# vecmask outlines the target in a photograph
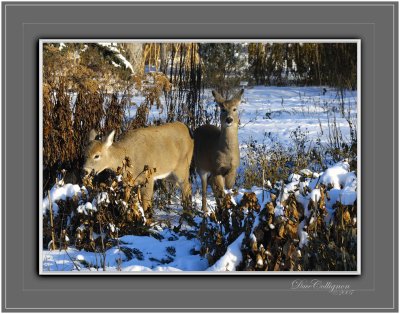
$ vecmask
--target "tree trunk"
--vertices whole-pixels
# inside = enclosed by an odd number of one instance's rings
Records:
[[[167,69],[167,44],[165,43],[160,43],[160,72],[165,73],[166,73]]]
[[[142,74],[144,71],[143,49],[143,45],[140,43],[126,43],[125,42],[124,47],[128,52],[133,69],[135,74]]]

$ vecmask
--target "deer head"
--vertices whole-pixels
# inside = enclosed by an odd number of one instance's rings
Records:
[[[242,96],[244,92],[243,88],[239,93],[229,100],[227,100],[214,90],[213,89],[212,93],[216,102],[220,108],[220,116],[221,128],[228,128],[233,126],[238,127],[239,118],[238,113],[238,107],[241,101]]]
[[[114,138],[115,132],[114,130],[107,135],[104,140],[97,139],[97,133],[92,129],[89,136],[89,143],[86,149],[85,154],[85,158],[84,171],[86,175],[90,174],[93,170],[95,174],[97,174],[108,168],[112,168],[118,162],[113,155],[112,150],[112,146]]]

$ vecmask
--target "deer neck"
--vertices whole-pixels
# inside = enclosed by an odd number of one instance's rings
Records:
[[[238,148],[238,128],[234,126],[231,127],[223,128],[222,127],[219,141],[219,145],[222,150],[232,150]]]
[[[129,156],[128,152],[123,147],[118,144],[120,143],[114,143],[109,149],[109,151],[110,155],[116,157],[112,159],[112,164],[111,168],[115,171],[116,171],[118,167],[122,167],[123,163],[125,162],[125,158]],[[131,164],[135,164],[133,160],[130,160]]]

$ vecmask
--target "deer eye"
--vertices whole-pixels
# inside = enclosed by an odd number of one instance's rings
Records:
[[[96,155],[95,154],[94,159],[99,159],[100,157],[100,155]]]
[[[233,111],[236,111],[238,109],[234,108]]]

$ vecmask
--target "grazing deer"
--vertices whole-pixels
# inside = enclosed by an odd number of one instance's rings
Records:
[[[185,207],[190,206],[191,202],[191,186],[189,182],[189,168],[191,163],[193,152],[193,140],[190,135],[189,130],[183,123],[177,122],[159,126],[155,126],[128,131],[119,142],[114,142],[115,131],[113,131],[106,136],[103,141],[96,139],[96,132],[92,130],[89,136],[89,143],[85,152],[84,170],[87,175],[93,171],[96,175],[106,169],[111,169],[116,171],[118,167],[122,166],[123,161],[128,157],[130,161],[130,166],[128,170],[135,179],[135,185],[141,185],[141,193],[144,211],[150,207],[153,194],[154,180],[166,178],[168,180],[179,184],[182,191],[182,202]],[[143,174],[143,170],[146,165],[151,169],[155,169],[155,173],[150,178]]]
[[[196,170],[201,177],[202,187],[202,209],[204,213],[207,213],[206,199],[207,181],[210,176],[210,183],[218,204],[221,199],[224,195],[224,187],[231,189],[235,183],[236,173],[240,161],[238,137],[238,109],[244,90],[242,89],[239,93],[230,100],[225,100],[217,91],[212,91],[214,98],[220,109],[220,117],[221,129],[212,125],[204,125],[196,129],[194,133],[195,150],[194,153]]]

